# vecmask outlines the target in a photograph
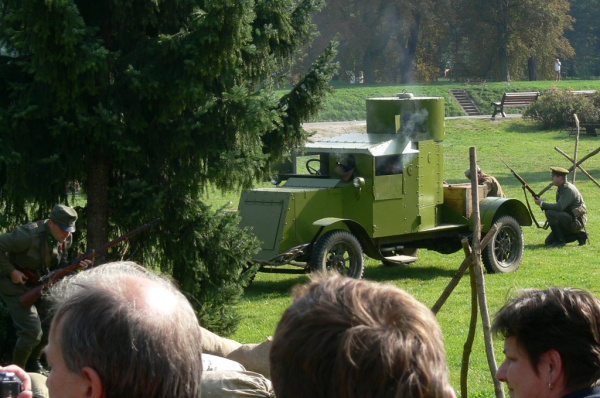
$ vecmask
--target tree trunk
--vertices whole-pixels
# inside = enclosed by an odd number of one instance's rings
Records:
[[[108,205],[108,191],[110,172],[110,165],[108,160],[97,154],[91,159],[88,171],[87,204],[87,246],[89,250],[101,247],[108,242],[108,220],[109,216]],[[102,262],[106,259],[104,255],[99,255],[95,261]]]
[[[498,50],[499,68],[500,77],[500,81],[510,81],[510,76],[509,72],[508,59],[506,48],[505,46],[501,46]]]
[[[416,14],[414,24],[410,30],[407,37],[406,46],[401,56],[400,65],[400,78],[402,84],[407,84],[412,82],[412,77],[414,62],[416,55],[420,26],[420,16]]]
[[[538,80],[537,73],[537,62],[535,57],[530,57],[528,60],[528,71],[529,81],[536,81]]]

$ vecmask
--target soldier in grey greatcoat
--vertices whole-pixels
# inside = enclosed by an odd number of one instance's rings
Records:
[[[63,205],[55,205],[48,219],[22,225],[9,232],[0,235],[0,296],[6,305],[17,330],[17,340],[13,353],[13,362],[28,371],[39,372],[42,368],[38,359],[45,344],[46,338],[42,330],[42,320],[47,317],[43,300],[26,309],[19,301],[19,297],[34,286],[35,280],[31,280],[35,275],[42,276],[50,270],[67,264],[66,253],[72,243],[71,233],[75,231],[75,225],[77,218],[77,213],[73,208]],[[91,263],[88,259],[81,264],[84,268]]]
[[[486,192],[486,196],[495,197],[500,197],[504,198],[505,195],[499,182],[494,176],[488,175],[482,172],[481,168],[477,165],[477,175],[478,185],[484,185]],[[470,169],[466,169],[464,173],[466,178],[471,179],[471,174]]]
[[[588,234],[583,230],[587,219],[587,209],[585,203],[581,194],[575,186],[567,181],[568,170],[560,167],[551,167],[553,184],[558,187],[556,195],[556,203],[548,203],[536,197],[535,201],[545,213],[547,221],[552,231],[546,239],[545,243],[547,247],[563,247],[567,242],[572,242],[577,240],[580,246],[585,244],[588,238]]]

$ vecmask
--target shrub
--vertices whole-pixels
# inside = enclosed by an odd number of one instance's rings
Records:
[[[596,94],[591,98],[587,96],[573,94],[567,91],[555,89],[551,89],[542,95],[539,99],[524,111],[523,115],[540,121],[544,129],[559,128],[574,124],[574,119],[573,115],[576,114],[581,123],[597,123],[600,119],[600,95]]]

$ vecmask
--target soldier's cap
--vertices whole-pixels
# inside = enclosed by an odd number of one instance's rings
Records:
[[[562,176],[566,176],[569,172],[567,169],[560,167],[551,167],[552,175]]]
[[[470,179],[471,177],[471,175],[470,168],[469,168],[465,170],[464,174],[466,178]],[[480,173],[481,171],[481,169],[478,165],[477,167],[477,172]]]
[[[53,209],[50,214],[50,218],[63,230],[67,232],[75,232],[75,224],[78,217],[77,212],[71,207],[63,205],[56,205]]]

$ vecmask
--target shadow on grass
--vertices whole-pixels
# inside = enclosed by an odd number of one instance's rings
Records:
[[[386,266],[383,265],[367,267],[365,270],[364,278],[377,281],[379,280],[400,279],[409,279],[429,280],[441,277],[451,277],[455,275],[456,270],[450,270],[439,267],[416,263],[406,265]],[[458,263],[455,268],[458,269],[461,263]]]
[[[307,274],[289,275],[284,275],[280,274],[274,278],[272,273],[269,273],[269,279],[261,278],[261,275],[268,275],[266,274],[258,273],[252,284],[245,289],[244,297],[251,300],[254,298],[262,297],[266,294],[275,297],[289,297],[291,293],[291,289],[296,285],[305,283],[309,280]]]
[[[541,130],[541,125],[529,119],[522,119],[520,118],[516,120],[504,120],[499,126],[498,130],[502,131],[506,131],[520,133],[538,133],[543,130]],[[524,123],[525,120],[531,123]]]
[[[441,268],[443,267],[429,266],[424,264],[412,263],[414,264],[391,266],[378,265],[365,267],[364,278],[374,281],[396,279],[408,279],[429,280],[441,277],[447,278],[451,277],[455,274],[456,270]],[[289,297],[294,286],[308,282],[309,278],[308,274],[289,275],[270,273],[258,273],[255,279],[250,286],[245,289],[245,299],[262,298],[266,295],[273,297]],[[458,262],[456,269],[461,265]]]

